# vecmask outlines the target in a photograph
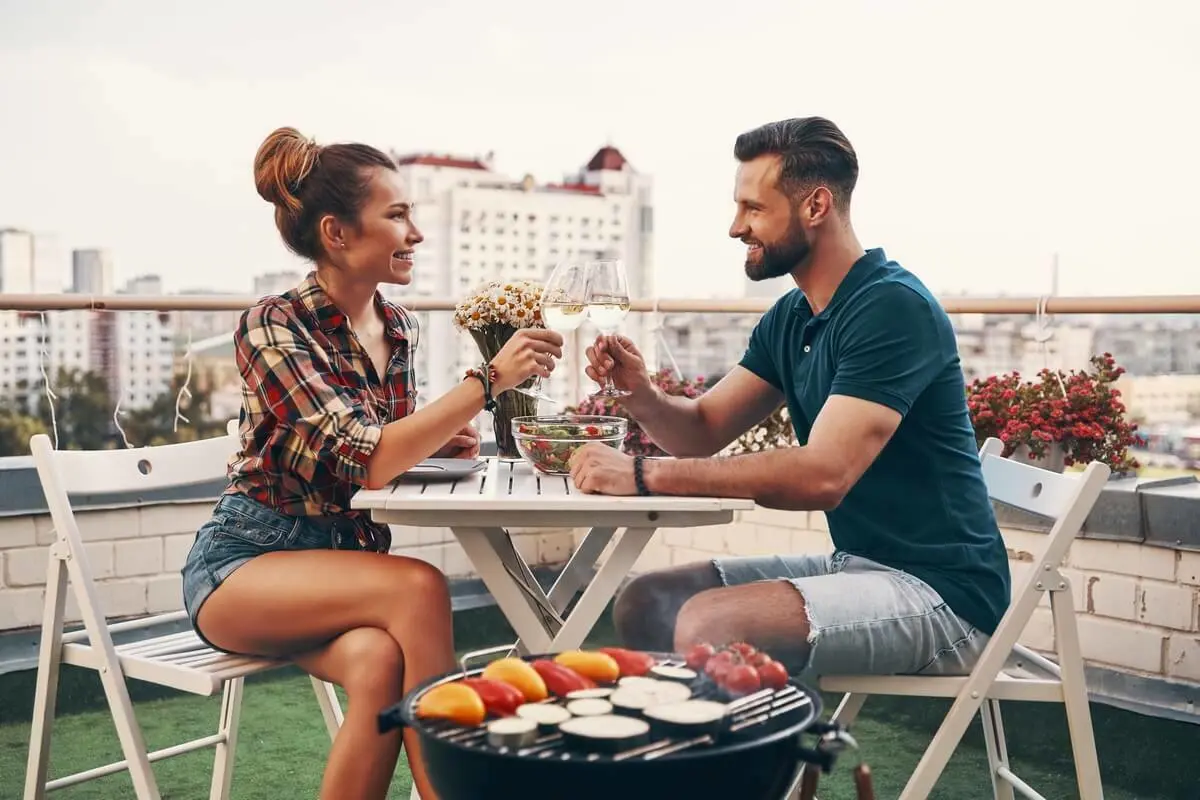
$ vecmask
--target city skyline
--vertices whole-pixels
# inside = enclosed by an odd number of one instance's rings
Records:
[[[764,1],[736,25],[716,14],[682,20],[668,9],[616,1],[580,29],[570,11],[540,0],[499,7],[473,2],[396,13],[387,3],[353,0],[335,12],[303,0],[283,6],[221,2],[170,11],[151,2],[74,2],[6,3],[0,17],[0,107],[19,110],[0,131],[0,224],[59,234],[65,248],[100,247],[112,250],[118,281],[157,271],[171,290],[202,284],[237,291],[248,273],[304,268],[279,243],[268,206],[254,193],[249,166],[259,142],[274,127],[293,124],[319,141],[357,139],[400,152],[495,153],[497,171],[555,182],[603,144],[613,143],[656,184],[656,268],[661,296],[740,296],[742,249],[728,238],[736,133],[774,118],[821,113],[841,125],[858,150],[863,167],[853,215],[864,246],[882,246],[940,293],[1041,294],[1049,291],[1049,265],[1059,255],[1061,294],[1200,293],[1200,245],[1188,239],[1188,224],[1199,217],[1200,121],[1183,99],[1200,80],[1200,57],[1186,38],[1200,20],[1198,7],[1158,2],[1120,9],[1082,2],[1010,4],[984,18],[969,6],[941,2],[808,4]]]

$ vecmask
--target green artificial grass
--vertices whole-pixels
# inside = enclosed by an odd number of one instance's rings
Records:
[[[329,743],[308,679],[296,669],[286,669],[247,680],[232,795],[240,800],[315,797]],[[1200,727],[1160,720],[1093,704],[1093,712],[1107,799],[1112,800],[1196,800],[1200,795],[1200,759],[1196,758]],[[871,765],[879,800],[896,797],[949,705],[946,701],[881,698],[868,702],[853,732],[862,747],[861,758]],[[1075,798],[1073,771],[1062,706],[1005,703],[1005,725],[1014,771],[1049,798]],[[51,757],[51,777],[121,759],[115,731],[103,702],[81,703],[82,691],[74,698],[75,708],[57,719]],[[215,731],[220,700],[183,695],[151,696],[139,689],[136,710],[151,750]],[[962,800],[992,797],[981,731],[977,721],[952,759],[931,798]],[[158,762],[154,767],[164,798],[183,800],[207,797],[213,755],[211,749]],[[0,725],[0,800],[20,797],[28,743],[29,716]],[[511,640],[511,634],[493,610],[460,620],[459,645],[465,650]],[[129,778],[123,773],[55,792],[55,800],[103,800],[132,796]],[[849,753],[821,783],[821,800],[853,799],[849,772],[856,756]],[[402,758],[388,798],[408,798],[410,775]],[[594,632],[590,645],[613,642],[611,630],[605,623]],[[11,696],[0,694],[0,704],[12,711]],[[830,709],[836,698],[825,697]]]

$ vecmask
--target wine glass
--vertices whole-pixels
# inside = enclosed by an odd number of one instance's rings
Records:
[[[586,303],[587,315],[604,336],[615,334],[628,313],[630,306],[627,277],[623,261],[619,259],[602,259],[589,262]],[[592,396],[616,398],[628,396],[630,392],[616,388],[610,375],[606,378],[605,385]]]
[[[541,314],[543,322],[547,328],[566,334],[577,329],[585,319],[585,304],[588,280],[588,269],[586,261],[568,261],[558,263],[543,288],[541,303]],[[527,388],[518,387],[517,391],[528,396],[557,403],[558,401],[542,390],[542,376],[538,375],[533,385]]]

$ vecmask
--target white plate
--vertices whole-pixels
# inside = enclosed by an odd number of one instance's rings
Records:
[[[407,482],[430,482],[453,481],[461,479],[486,468],[486,460],[476,459],[431,458],[421,462],[408,471],[399,476],[397,480]]]

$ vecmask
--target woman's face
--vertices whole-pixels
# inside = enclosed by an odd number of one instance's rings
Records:
[[[411,202],[398,174],[392,170],[377,168],[371,171],[368,195],[360,214],[357,230],[344,227],[341,242],[345,247],[334,247],[333,257],[345,271],[359,281],[408,285],[412,280],[414,247],[424,239],[413,220]]]

